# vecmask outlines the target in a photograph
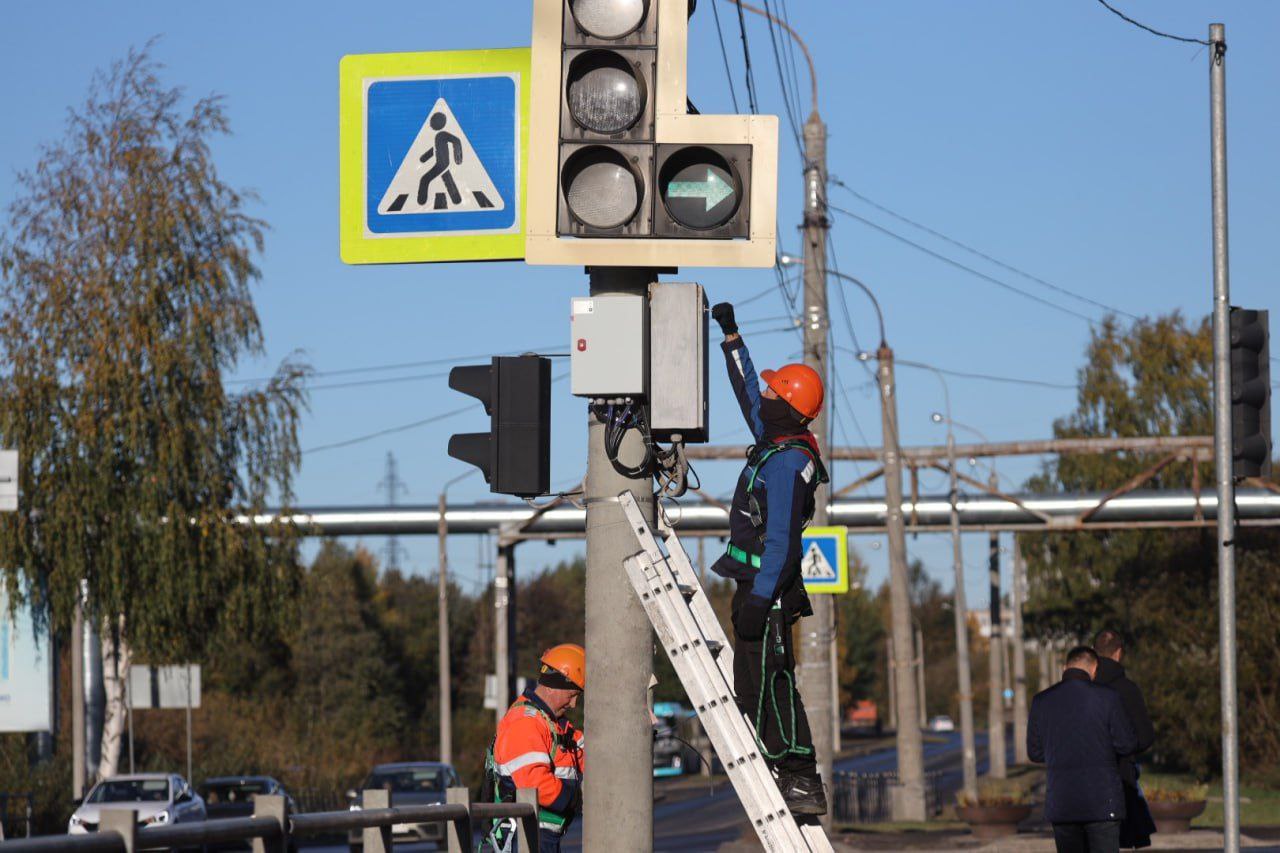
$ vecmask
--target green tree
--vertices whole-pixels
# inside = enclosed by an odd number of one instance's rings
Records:
[[[248,630],[288,616],[298,577],[293,542],[284,526],[268,531],[232,522],[238,513],[262,511],[270,500],[288,500],[298,459],[296,429],[302,400],[300,367],[287,363],[265,387],[229,394],[222,378],[242,357],[262,354],[262,336],[250,292],[266,225],[244,210],[250,197],[223,182],[215,167],[210,143],[230,129],[220,98],[204,97],[185,109],[182,91],[161,83],[158,64],[143,49],[95,77],[85,104],[69,111],[65,133],[42,149],[38,166],[20,174],[0,248],[1,437],[21,452],[22,512],[0,519],[0,561],[11,602],[30,602],[66,631],[83,581],[89,614],[120,630],[136,652],[168,661],[197,655],[215,628]]]
[[[1163,529],[1049,534],[1018,537],[1027,560],[1030,594],[1025,613],[1029,636],[1086,641],[1103,626],[1118,629],[1129,638],[1125,666],[1146,693],[1157,735],[1152,759],[1209,777],[1220,765],[1216,551],[1212,529],[1180,530]],[[1055,422],[1056,437],[1211,435],[1211,331],[1208,319],[1192,324],[1177,314],[1136,321],[1125,330],[1112,318],[1096,329],[1086,351],[1076,410]],[[1273,581],[1280,564],[1280,536],[1245,528],[1239,532],[1238,631],[1240,642],[1242,764],[1254,772],[1274,769],[1280,757],[1275,721],[1280,719],[1280,623],[1280,587]],[[1161,463],[1161,453],[1065,455],[1029,482],[1033,489],[1045,492],[1108,491]],[[1150,481],[1148,488],[1190,488],[1194,481],[1193,463],[1182,459],[1161,469]],[[1203,483],[1211,482],[1211,462],[1201,473]]]

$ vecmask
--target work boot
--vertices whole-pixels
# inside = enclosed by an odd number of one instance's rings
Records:
[[[795,773],[779,769],[777,783],[788,808],[793,815],[810,815],[819,816],[827,813],[827,802],[824,786],[816,770]]]

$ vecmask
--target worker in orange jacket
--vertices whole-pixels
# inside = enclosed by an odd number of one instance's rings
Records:
[[[583,736],[563,714],[576,707],[585,687],[585,650],[576,644],[562,644],[547,650],[541,657],[537,684],[526,689],[501,720],[486,765],[486,780],[496,802],[514,802],[517,788],[534,788],[538,791],[540,853],[558,853],[564,832],[582,808]],[[514,849],[515,821],[496,821],[486,840],[493,850],[506,852]]]

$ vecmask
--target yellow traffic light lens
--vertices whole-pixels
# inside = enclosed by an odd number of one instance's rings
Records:
[[[616,39],[624,37],[635,30],[643,23],[647,9],[647,0],[570,0],[570,8],[574,18],[580,27],[592,36],[603,39]]]
[[[570,65],[567,87],[567,100],[571,116],[579,125],[597,133],[610,134],[625,131],[638,121],[644,110],[646,95],[641,81],[623,57],[610,51],[588,51],[575,58]]]
[[[591,146],[578,151],[566,162],[563,174],[563,191],[570,212],[582,223],[592,228],[609,229],[621,227],[634,219],[639,208],[643,193],[638,176],[631,164],[618,151],[602,146]]]

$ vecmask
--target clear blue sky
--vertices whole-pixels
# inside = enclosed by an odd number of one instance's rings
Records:
[[[862,3],[792,0],[788,12],[816,55],[832,173],[872,200],[1035,275],[1127,312],[1205,314],[1210,306],[1207,60],[1198,47],[1155,38],[1124,23],[1092,0]],[[167,79],[194,94],[225,94],[235,134],[216,146],[223,177],[262,194],[258,213],[271,223],[257,296],[269,357],[241,367],[240,378],[259,376],[298,350],[320,371],[532,348],[565,349],[567,301],[587,288],[581,270],[499,265],[348,267],[339,262],[337,240],[337,72],[342,54],[527,45],[531,26],[528,0],[281,4],[228,1],[214,5],[164,2],[8,4],[0,35],[1,203],[13,195],[12,173],[36,162],[39,144],[60,134],[66,106],[81,101],[92,73],[154,36]],[[889,337],[900,357],[965,370],[1072,383],[1088,336],[1089,324],[961,272],[845,216],[835,216],[832,234],[842,269],[869,282],[885,307]],[[1279,210],[1280,58],[1274,47],[1280,6],[1266,1],[1118,0],[1121,9],[1159,29],[1203,39],[1211,19],[1228,25],[1232,301],[1277,310]],[[297,494],[303,505],[376,503],[386,453],[395,452],[412,502],[433,502],[440,483],[466,469],[444,455],[448,434],[482,426],[473,414],[305,458]],[[462,405],[440,377],[356,388],[315,390],[301,438],[305,449],[421,419]],[[954,416],[996,439],[1048,437],[1053,418],[1071,410],[1073,391],[952,379]],[[692,22],[690,94],[703,113],[733,111],[709,0],[702,0]],[[986,273],[1093,317],[1100,312],[959,251],[832,187],[831,201]],[[584,463],[585,407],[557,385],[553,482],[563,488],[575,483]],[[900,371],[902,436],[905,443],[940,443],[943,433],[928,417],[942,402],[934,377],[904,368]],[[847,354],[837,365],[853,411],[841,410],[836,440],[879,442],[878,413],[861,368]],[[799,158],[784,123],[779,219],[782,248],[793,247],[801,210]],[[768,32],[753,15],[746,23],[763,112],[782,112],[782,103]],[[690,271],[716,301],[748,298],[772,287],[770,271]],[[741,309],[748,331],[777,328],[788,309],[775,291]],[[949,588],[949,549],[945,538],[926,534],[907,544]],[[712,412],[714,438],[741,440],[738,416],[717,373]],[[734,85],[745,110],[742,48],[731,7],[720,4]],[[796,336],[777,333],[749,340],[760,364],[796,356]],[[985,536],[967,543],[970,602],[985,602]],[[874,343],[875,320],[861,294],[849,293],[853,324],[863,345]],[[521,569],[535,569],[579,546],[530,544],[521,551]],[[413,571],[435,571],[434,540],[404,540]],[[450,549],[461,576],[476,579],[476,544],[464,539]],[[713,492],[732,488],[732,464],[700,466]],[[484,485],[475,477],[453,489],[455,500],[485,499]],[[880,582],[884,551],[867,538],[860,547]],[[836,343],[852,346],[832,290]],[[1020,481],[1031,467],[1008,463],[1002,472]],[[941,475],[924,479],[926,490],[942,491]],[[840,465],[836,482],[853,478],[853,466]],[[435,374],[435,367],[377,376]]]

